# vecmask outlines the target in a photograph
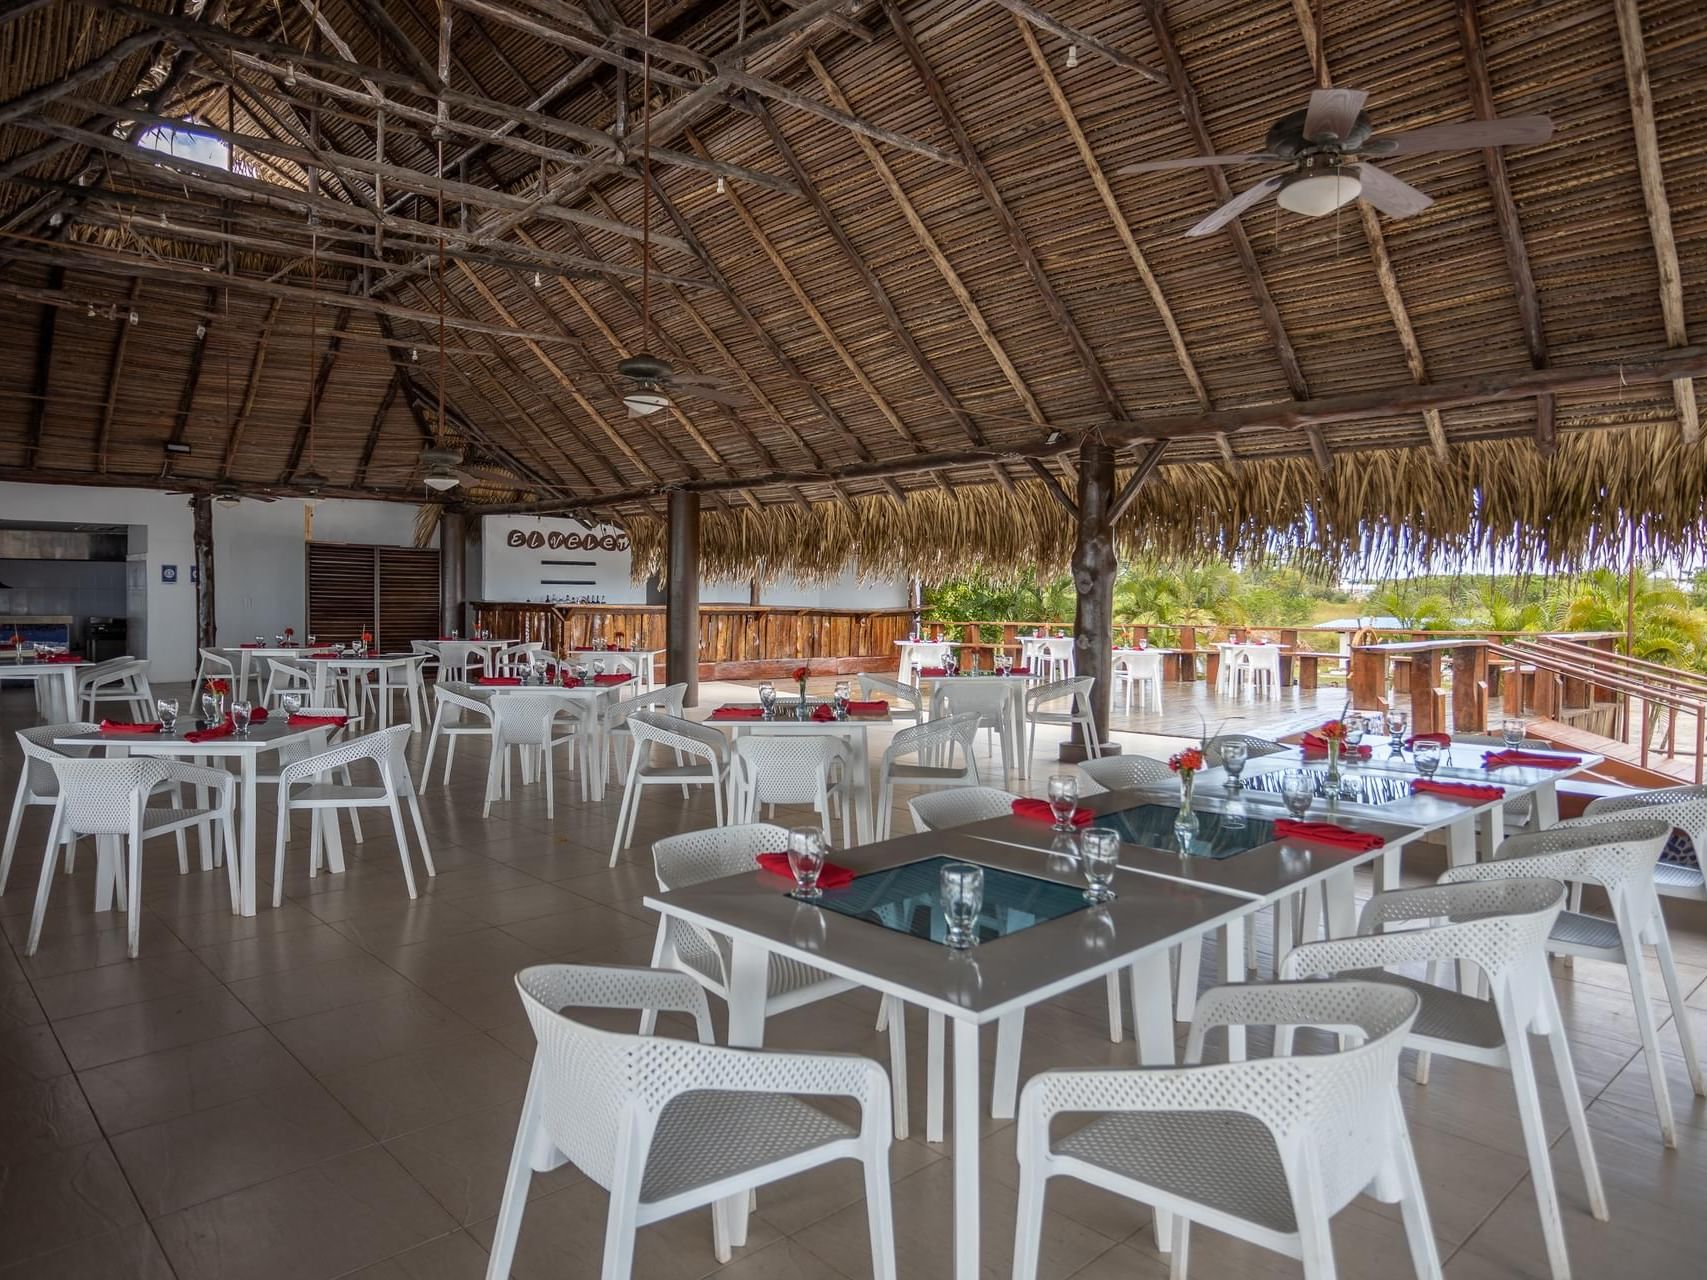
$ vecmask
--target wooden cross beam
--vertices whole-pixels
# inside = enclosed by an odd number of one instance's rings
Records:
[[[50,385],[59,310],[56,306],[44,305],[38,326],[34,366],[32,400],[27,430],[25,455],[29,466],[39,465]],[[62,266],[55,266],[50,274],[49,287],[57,292],[63,285],[65,271]]]

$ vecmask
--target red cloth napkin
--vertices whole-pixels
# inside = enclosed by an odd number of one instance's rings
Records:
[[[522,685],[522,680],[518,677],[483,677],[479,683],[484,686],[516,687]]]
[[[251,724],[257,724],[266,722],[269,718],[269,713],[267,709],[263,707],[254,707],[251,712],[250,719]]]
[[[1503,798],[1506,792],[1503,787],[1482,784],[1448,781],[1437,781],[1421,778],[1412,780],[1410,787],[1413,794],[1421,793],[1432,794],[1479,804]]]
[[[1303,822],[1287,818],[1278,818],[1274,824],[1275,833],[1282,838],[1290,838],[1364,851],[1384,846],[1385,838],[1370,833],[1358,832],[1332,823],[1322,822]]]
[[[847,705],[850,715],[861,716],[880,716],[887,715],[889,711],[889,703],[884,700],[874,700],[870,701],[850,700]]]
[[[142,722],[138,723],[120,722],[103,719],[100,723],[100,729],[101,733],[124,734],[148,734],[161,732],[163,727],[161,722]]]
[[[1484,767],[1489,770],[1507,766],[1518,766],[1562,769],[1582,764],[1581,757],[1570,755],[1547,755],[1519,750],[1506,750],[1484,753]]]
[[[1048,821],[1054,823],[1054,812],[1046,800],[1022,797],[1014,800],[1011,807],[1014,816]],[[1077,807],[1070,820],[1073,826],[1088,826],[1093,820],[1092,810],[1084,807]]]
[[[1306,732],[1301,739],[1302,750],[1305,757],[1325,757],[1328,753],[1328,741],[1317,734],[1312,732]],[[1359,744],[1356,748],[1347,747],[1342,744],[1342,755],[1354,754],[1360,758],[1368,759],[1372,754],[1371,747],[1366,744]]]
[[[259,643],[253,642],[244,642],[246,643],[241,643],[239,647],[245,649],[253,649],[262,647]]]
[[[561,677],[561,687],[566,688],[577,688],[581,687],[583,682],[579,679],[572,676],[565,675]]]
[[[619,685],[628,682],[634,678],[632,673],[622,673],[600,674],[593,677],[594,685],[605,686]]]
[[[708,718],[715,720],[757,720],[763,718],[763,709],[759,707],[736,705],[725,705],[713,712]]]
[[[80,664],[85,660],[79,656],[67,654],[48,655],[44,658],[37,658],[40,662],[51,665],[58,664]]]
[[[918,676],[924,678],[939,678],[946,677],[948,673],[946,668],[938,667],[918,668]]]
[[[231,736],[235,731],[235,726],[229,715],[222,724],[212,728],[188,732],[183,735],[185,741],[196,743]]]
[[[831,889],[845,886],[851,883],[856,874],[848,868],[826,861],[821,868],[817,882],[818,888]],[[762,870],[794,882],[795,878],[786,853],[772,852],[756,854],[756,861]]]
[[[1449,734],[1443,733],[1416,734],[1406,739],[1406,746],[1414,748],[1418,742],[1430,743],[1436,743],[1443,748],[1449,748],[1451,744],[1451,738]]]
[[[346,716],[319,716],[296,714],[288,717],[287,724],[291,728],[344,727],[348,721]]]

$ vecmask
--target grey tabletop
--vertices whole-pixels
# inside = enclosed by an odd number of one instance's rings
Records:
[[[232,734],[199,742],[189,741],[185,735],[198,727],[193,719],[181,716],[176,733],[88,733],[68,735],[54,739],[57,746],[74,745],[96,747],[122,747],[154,754],[225,754],[273,749],[284,743],[303,738],[326,726],[290,726],[283,714],[251,727],[247,736]]]
[[[872,922],[794,900],[785,879],[757,870],[647,897],[648,907],[702,924],[711,931],[782,952],[834,974],[952,1017],[983,1023],[1093,980],[1157,948],[1174,946],[1258,907],[1247,897],[1133,872],[1117,872],[1113,902],[1079,909],[963,951]],[[919,834],[834,852],[833,860],[861,875],[940,856],[1082,889],[1076,864],[956,832]]]

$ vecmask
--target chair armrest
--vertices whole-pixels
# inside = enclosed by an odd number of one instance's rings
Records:
[[[1046,1141],[1049,1121],[1058,1114],[1075,1113],[1209,1112],[1243,1111],[1235,1101],[1248,1092],[1244,1078],[1274,1062],[1271,1058],[1207,1065],[1076,1070],[1051,1069],[1032,1076],[1023,1089],[1018,1114],[1023,1144],[1028,1133],[1035,1133],[1039,1141]]]
[[[844,1097],[857,1101],[868,1118],[881,1113],[886,1122],[889,1115],[890,1086],[887,1074],[879,1063],[859,1055],[834,1053],[803,1053],[734,1048],[662,1039],[649,1042],[642,1051],[668,1060],[660,1069],[669,1075],[668,1096],[657,1096],[656,1105],[661,1109],[671,1096],[703,1090]]]
[[[543,964],[524,968],[514,978],[521,991],[557,1013],[571,1007],[682,1013],[709,1020],[709,1011],[704,993],[694,980],[681,972],[640,966]]]
[[[162,761],[165,771],[163,781],[167,783],[182,783],[215,788],[223,795],[228,794],[234,784],[234,776],[226,770],[168,759]]]

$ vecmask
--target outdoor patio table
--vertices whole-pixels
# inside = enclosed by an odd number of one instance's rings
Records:
[[[1019,667],[1010,675],[961,673],[953,676],[925,678],[931,686],[930,718],[935,719],[940,710],[941,700],[945,695],[952,701],[952,689],[966,682],[972,682],[982,685],[999,682],[1007,687],[1007,706],[1015,754],[1018,758],[1020,776],[1029,776],[1029,762],[1025,750],[1025,692],[1039,681],[1037,677]]]
[[[780,715],[774,719],[718,719],[714,711],[704,722],[729,730],[732,742],[747,734],[781,736],[824,735],[840,737],[848,744],[851,758],[848,770],[849,802],[853,807],[855,839],[862,842],[871,839],[873,823],[869,753],[869,731],[871,727],[893,724],[892,717],[888,711],[880,715],[851,715],[845,720],[801,720]],[[730,804],[734,804],[734,778],[730,776]]]
[[[195,729],[197,723],[188,717],[179,719],[179,731],[173,734],[109,734],[98,732],[57,737],[54,745],[104,749],[108,756],[142,755],[165,756],[193,760],[236,760],[240,768],[236,818],[241,915],[252,916],[256,914],[256,785],[259,756],[287,745],[329,733],[327,726],[291,727],[283,713],[272,713],[266,721],[252,726],[247,736],[229,735],[191,743],[183,735]],[[328,839],[337,848],[337,823],[330,823]],[[204,870],[210,865],[204,833],[202,854]],[[329,849],[329,858],[334,866],[339,864]]]
[[[439,658],[441,678],[468,679],[467,669],[471,655],[480,655],[482,673],[491,674],[492,658],[495,653],[512,645],[516,641],[497,639],[473,640],[445,640],[422,641],[421,645]]]
[[[75,719],[78,713],[77,674],[90,664],[83,662],[48,663],[37,661],[19,663],[0,661],[0,683],[10,680],[30,680],[35,687],[38,713],[45,723],[62,723]]]
[[[605,661],[607,671],[614,673],[625,670],[634,674],[638,688],[649,691],[654,685],[655,659],[665,651],[659,650],[575,650],[566,652],[561,660],[568,664],[583,663],[590,665],[596,661]]]
[[[918,684],[920,670],[931,667],[940,667],[950,651],[956,647],[952,642],[923,640],[898,640],[894,643],[900,651],[897,679],[904,684]]]
[[[389,723],[390,705],[389,690],[397,686],[389,683],[391,672],[402,672],[408,706],[411,732],[421,731],[424,700],[419,654],[392,654],[366,656],[346,656],[305,659],[304,666],[312,675],[314,705],[325,706],[335,676],[349,679],[352,696],[348,707],[353,715],[360,712],[360,685],[368,672],[380,672],[380,684],[376,704],[377,728],[386,728]]]
[[[951,832],[917,834],[837,852],[837,861],[860,875],[848,888],[826,892],[856,911],[864,894],[872,909],[861,914],[891,919],[893,925],[794,900],[783,881],[759,870],[645,897],[646,906],[730,938],[729,1044],[742,1047],[762,1046],[769,956],[786,956],[944,1017],[953,1025],[954,1278],[979,1280],[980,1267],[980,1029],[1008,1015],[1121,970],[1130,975],[1139,1063],[1164,1066],[1174,1061],[1173,1027],[1169,1009],[1169,950],[1258,908],[1253,898],[1131,871],[1116,872],[1114,900],[1095,908],[1083,901],[1077,867],[1040,859],[1035,852]],[[912,931],[940,934],[941,909],[928,910],[931,866],[912,870],[911,880],[928,892],[885,903],[884,895],[905,891],[906,874],[865,876],[944,857],[975,862],[986,869],[986,906],[1019,884],[1036,913],[1028,927],[1019,905],[1002,908],[1010,930],[964,952]],[[728,1203],[736,1245],[745,1237],[747,1196]]]

